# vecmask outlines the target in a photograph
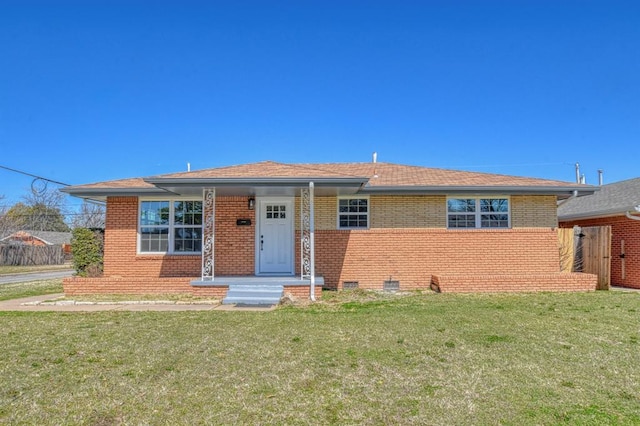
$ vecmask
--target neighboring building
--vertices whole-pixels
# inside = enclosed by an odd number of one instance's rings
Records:
[[[355,288],[402,290],[437,288],[441,291],[547,291],[594,290],[596,277],[586,274],[560,274],[557,229],[557,201],[573,195],[593,194],[597,187],[549,180],[381,163],[289,164],[266,162],[66,187],[63,191],[75,196],[107,201],[103,278],[76,278],[64,280],[67,294],[99,292],[106,293],[153,293],[188,292],[199,295],[225,296],[229,285],[272,282],[281,282],[291,294],[308,295],[316,290],[310,283],[332,289]]]
[[[560,226],[564,227],[583,226],[581,227],[611,225],[611,284],[625,287],[640,288],[640,178],[636,178],[601,186],[599,191],[589,196],[570,199],[560,205],[558,211]]]
[[[37,246],[42,246],[61,245],[65,253],[70,253],[70,246],[72,234],[68,232],[38,231],[32,230],[22,230],[13,233],[0,239],[0,241],[7,243],[21,244]]]

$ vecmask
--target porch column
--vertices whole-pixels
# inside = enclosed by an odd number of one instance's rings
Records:
[[[215,246],[214,242],[215,238],[215,188],[203,188],[203,236],[202,259],[202,281],[214,281],[214,260]]]
[[[309,279],[311,284],[310,289],[310,298],[315,301],[315,248],[314,225],[314,183],[310,182],[308,188],[301,188],[301,279]]]

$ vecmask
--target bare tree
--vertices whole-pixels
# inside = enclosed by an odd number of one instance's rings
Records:
[[[4,195],[0,195],[0,239],[10,235],[18,229],[17,225],[15,222],[7,213],[9,209],[8,206],[1,204],[4,201],[5,197]]]
[[[81,206],[80,211],[74,214],[72,221],[72,227],[75,228],[104,229],[105,225],[105,205],[85,200]]]
[[[11,207],[7,212],[5,216],[9,218],[14,226],[22,230],[51,231],[65,232],[69,231],[69,227],[65,222],[65,218],[62,212],[64,204],[64,195],[56,190],[50,190],[45,187],[41,189],[32,186],[31,192],[27,195],[23,197],[24,202],[20,202]]]
[[[56,209],[60,211],[63,209],[65,202],[65,195],[56,189],[49,189],[46,184],[42,186],[38,186],[34,183],[31,187],[31,190],[23,199],[28,206],[36,206],[40,205],[45,206],[51,209]]]

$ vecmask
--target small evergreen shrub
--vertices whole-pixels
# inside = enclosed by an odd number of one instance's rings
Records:
[[[71,242],[74,268],[79,276],[88,277],[95,277],[102,275],[103,259],[103,240],[100,232],[91,230],[86,228],[75,228],[72,233],[72,240]]]

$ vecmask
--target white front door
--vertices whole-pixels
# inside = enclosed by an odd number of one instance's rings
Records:
[[[293,251],[294,245],[293,234],[293,198],[265,198],[258,201],[258,221],[256,241],[257,261],[257,274],[274,274],[293,275]]]

